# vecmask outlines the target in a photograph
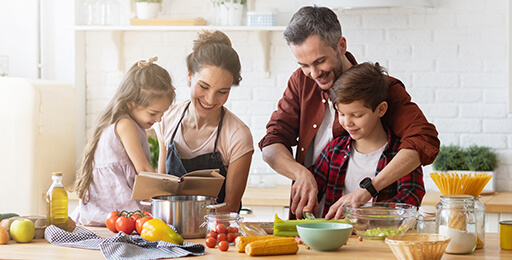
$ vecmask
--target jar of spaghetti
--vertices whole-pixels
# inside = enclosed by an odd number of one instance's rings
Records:
[[[479,249],[484,248],[485,242],[485,206],[480,200],[481,196],[479,196],[475,198],[475,210],[476,226],[477,242],[476,249]]]
[[[445,196],[441,196],[441,201],[437,204],[436,209],[437,213],[436,218],[438,233],[450,237],[451,239],[447,247],[445,252],[451,254],[470,254],[475,250],[477,241],[476,229],[475,204],[474,196],[469,195],[449,195]]]

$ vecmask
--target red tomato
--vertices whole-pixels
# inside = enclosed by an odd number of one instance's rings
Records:
[[[226,226],[224,224],[220,223],[216,226],[216,232],[219,233],[226,233]]]
[[[205,243],[208,248],[214,248],[216,245],[217,241],[216,239],[212,237],[208,237],[206,240],[206,243]]]
[[[237,233],[239,232],[238,228],[233,226],[229,226],[229,228],[228,226],[226,230],[227,232],[228,233]]]
[[[230,243],[234,241],[237,236],[237,234],[233,233],[227,233],[227,241]]]
[[[113,232],[117,233],[118,231],[116,227],[116,222],[119,217],[123,215],[124,215],[124,211],[117,211],[117,210],[109,213],[106,219],[106,224],[107,228]]]
[[[223,251],[227,251],[229,248],[229,243],[226,241],[220,241],[218,245],[220,250]]]
[[[146,217],[138,218],[136,221],[135,228],[137,232],[137,233],[141,234],[143,227],[144,223],[149,220],[152,219],[152,216],[144,216]]]
[[[213,237],[211,238],[217,239],[218,233],[212,230],[213,231],[210,231],[207,235],[207,237]]]
[[[227,237],[225,233],[219,233],[217,237],[217,240],[220,241],[226,241]]]
[[[123,216],[121,217],[119,217],[116,222],[116,227],[118,232],[122,232],[121,231],[127,234],[131,234],[135,229],[135,222],[132,217]]]

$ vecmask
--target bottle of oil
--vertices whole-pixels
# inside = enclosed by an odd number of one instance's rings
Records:
[[[68,215],[68,198],[67,193],[62,184],[62,172],[52,172],[52,178],[53,182],[49,189],[47,193],[46,199],[47,203],[47,225],[54,225],[64,230],[67,221]]]

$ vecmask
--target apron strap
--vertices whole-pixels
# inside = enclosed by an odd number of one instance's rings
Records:
[[[186,106],[183,112],[182,113],[182,114],[179,121],[178,122],[176,128],[175,128],[173,133],[169,142],[170,144],[173,141],[178,129],[179,126],[180,128],[180,125],[185,114],[188,109],[189,106],[191,102],[189,102]]]
[[[221,107],[221,117],[218,125],[216,139],[215,139],[213,152],[215,153],[217,150],[217,144],[219,137],[222,126],[223,120],[223,118],[225,114],[224,107]]]

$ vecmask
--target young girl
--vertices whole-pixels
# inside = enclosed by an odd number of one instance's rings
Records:
[[[212,32],[204,31],[194,43],[193,52],[187,57],[188,83],[190,90],[190,100],[183,103],[172,106],[159,123],[155,125],[155,130],[158,136],[160,148],[159,163],[159,172],[180,176],[191,171],[203,169],[219,169],[221,174],[225,177],[225,182],[218,195],[217,202],[227,202],[229,206],[220,208],[218,212],[238,212],[241,206],[241,199],[245,189],[254,148],[250,130],[243,122],[224,106],[227,101],[232,85],[239,85],[241,67],[238,55],[231,45],[229,38],[223,33],[219,31]]]
[[[124,77],[115,95],[100,115],[92,136],[85,148],[80,169],[78,170],[75,183],[72,190],[77,192],[80,199],[79,205],[70,216],[79,224],[93,226],[105,226],[106,215],[110,212],[116,210],[136,210],[141,208],[139,201],[131,199],[135,175],[142,171],[155,172],[149,163],[150,159],[149,147],[145,130],[151,127],[155,122],[159,122],[164,112],[169,108],[175,97],[175,93],[169,73],[159,65],[153,64],[157,57],[135,63]]]

